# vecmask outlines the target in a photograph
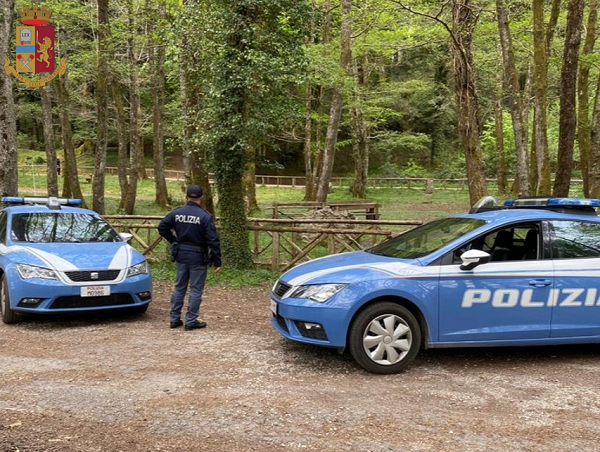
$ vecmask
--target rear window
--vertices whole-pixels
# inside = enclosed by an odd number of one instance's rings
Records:
[[[591,222],[569,221],[552,221],[555,236],[554,245],[554,257],[558,259],[587,258],[596,258],[600,257],[600,224]]]
[[[11,221],[11,240],[17,242],[45,243],[64,242],[116,242],[122,240],[114,229],[103,219],[89,214],[83,213],[43,212],[45,213],[36,213],[14,214]]]

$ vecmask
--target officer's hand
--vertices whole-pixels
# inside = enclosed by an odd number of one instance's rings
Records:
[[[215,267],[214,271],[215,273],[219,273],[221,269],[221,267]]]

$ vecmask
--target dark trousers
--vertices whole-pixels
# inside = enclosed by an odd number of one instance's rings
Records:
[[[176,262],[177,270],[174,291],[171,298],[170,322],[176,322],[180,319],[186,293],[189,283],[190,289],[185,325],[191,325],[198,319],[200,306],[202,301],[202,297],[207,274],[207,266],[203,264],[187,264]]]

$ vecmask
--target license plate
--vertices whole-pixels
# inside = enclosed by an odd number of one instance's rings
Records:
[[[110,296],[110,286],[82,286],[81,289],[81,297],[93,297]]]
[[[277,303],[273,300],[271,300],[270,303],[270,308],[272,312],[276,315],[277,315]]]

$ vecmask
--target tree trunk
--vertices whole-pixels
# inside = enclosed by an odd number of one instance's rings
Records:
[[[17,140],[17,130],[12,83],[12,75],[7,74],[2,66],[0,70],[0,190],[0,196],[18,194]],[[0,4],[0,63],[3,67],[5,61],[14,48],[12,45],[14,33],[12,25],[14,16],[14,0],[3,0]]]
[[[591,62],[585,58],[593,53],[594,46],[596,38],[596,30],[599,4],[599,0],[591,0],[586,30],[586,36],[582,52],[582,56],[580,65],[577,89],[578,91],[578,142],[580,154],[580,166],[583,183],[583,193],[585,197],[589,197],[589,157],[591,126],[589,111],[589,91],[590,83],[589,78]]]
[[[248,214],[259,209],[256,194],[256,169],[255,158],[256,152],[252,149],[248,149],[247,156],[248,161],[247,168],[244,174],[244,179],[243,183],[244,187],[244,194],[246,210]]]
[[[216,215],[212,189],[209,178],[207,149],[198,135],[203,127],[202,107],[203,87],[197,85],[194,78],[188,69],[190,64],[196,66],[200,63],[195,61],[194,50],[190,46],[186,35],[184,32],[180,53],[180,71],[179,76],[183,118],[183,157],[185,184],[199,184],[204,190],[203,206],[212,216]]]
[[[137,63],[134,35],[130,33],[127,38],[128,56],[130,68],[129,79],[129,98],[130,102],[129,121],[130,126],[129,143],[130,156],[129,173],[129,189],[126,202],[125,209],[126,214],[134,214],[135,210],[135,204],[137,193],[137,185],[139,173],[139,167],[138,163],[140,138],[139,140],[139,125],[138,121],[139,105],[138,84]],[[132,0],[129,0],[127,4],[128,14],[129,29],[133,31],[135,26]]]
[[[37,119],[36,117],[32,117],[31,126],[32,126],[31,133],[31,138],[30,145],[31,149],[36,150],[40,150],[40,145],[38,141],[38,128]]]
[[[600,198],[600,74],[599,74],[596,87],[595,100],[592,117],[591,132],[591,145],[589,151],[590,168],[589,169],[589,185],[590,197],[595,198]]]
[[[97,0],[97,23],[98,27],[97,36],[97,68],[96,85],[97,119],[95,155],[95,164],[92,189],[93,193],[93,210],[101,214],[105,214],[105,175],[106,171],[108,112],[108,91],[107,87],[108,75],[108,43],[109,33],[108,0]]]
[[[452,29],[451,49],[458,119],[458,129],[463,143],[469,187],[469,192],[471,205],[475,204],[480,198],[487,195],[487,190],[479,137],[480,129],[480,121],[478,115],[478,101],[476,81],[473,64],[472,43],[472,34],[475,23],[474,14],[470,0],[461,0],[453,3],[452,18],[453,22]]]
[[[537,183],[536,187],[532,187],[532,191],[539,196],[550,195],[551,191],[551,175],[549,161],[549,155],[547,137],[547,107],[546,102],[547,94],[548,42],[547,36],[552,33],[544,31],[544,11],[543,13],[544,0],[533,0],[533,30],[534,64],[534,130],[533,134],[537,171]]]
[[[71,122],[69,113],[70,99],[68,88],[68,70],[62,75],[60,75],[54,79],[55,83],[54,85],[56,89],[59,100],[59,113],[61,125],[61,132],[64,151],[64,166],[65,178],[69,180],[63,187],[63,195],[81,199],[84,207],[86,205],[79,181],[75,151],[72,136]],[[67,194],[64,190],[68,190]]]
[[[516,179],[517,195],[526,197],[529,193],[529,181],[527,165],[527,149],[525,136],[526,132],[523,117],[523,108],[519,84],[519,79],[515,64],[513,48],[507,13],[503,0],[496,0],[496,5],[500,40],[506,84],[506,91],[509,101],[515,142],[515,146],[517,158]]]
[[[503,130],[503,108],[502,104],[503,84],[503,80],[501,67],[498,66],[496,82],[496,87],[494,95],[494,106],[495,128],[496,165],[496,172],[498,189],[498,193],[502,195],[507,194],[507,179],[505,161],[504,139]]]
[[[165,100],[165,49],[166,41],[162,32],[162,26],[160,28],[159,39],[155,40],[157,45],[155,53],[154,50],[155,39],[151,41],[149,46],[150,60],[154,67],[153,76],[154,82],[152,83],[151,90],[153,105],[153,154],[155,190],[156,191],[155,202],[160,206],[165,208],[168,204],[168,195],[166,181],[164,171],[164,144],[163,121],[163,112]],[[160,25],[165,25],[166,19],[165,0],[158,0]],[[154,29],[152,25],[152,21],[149,21],[149,33],[151,36]]]
[[[315,181],[313,172],[314,160],[314,153],[312,147],[312,87],[310,82],[307,82],[305,92],[305,123],[304,132],[305,136],[304,145],[305,180],[305,192],[304,201],[310,201],[314,200],[315,194]]]
[[[57,157],[54,136],[52,114],[52,108],[50,92],[50,86],[46,84],[40,88],[40,93],[42,116],[42,121],[44,136],[44,141],[47,165],[47,185],[48,195],[57,197],[59,193],[58,188],[57,161]]]
[[[127,174],[127,170],[129,166],[128,145],[127,117],[124,106],[122,90],[119,81],[113,78],[111,82],[112,94],[116,116],[116,122],[118,142],[118,177],[120,189],[120,198],[119,209],[124,211],[127,201],[127,197],[129,190],[129,184]]]
[[[319,177],[316,200],[319,202],[326,202],[329,190],[329,185],[332,173],[336,146],[343,105],[343,94],[342,87],[335,87],[331,104],[329,120],[326,137],[326,141],[323,158],[322,169]],[[342,0],[341,47],[340,65],[348,75],[352,58],[351,49],[351,26],[350,13],[352,4],[352,0]]]
[[[350,110],[350,121],[352,140],[352,144],[355,173],[352,189],[351,191],[353,196],[359,198],[366,199],[366,194],[368,174],[369,148],[367,127],[363,116],[362,105],[362,91],[365,84],[365,57],[363,56],[359,62],[355,62],[353,69],[355,81],[355,93],[353,101],[353,105]]]
[[[569,197],[570,180],[572,171],[574,142],[576,129],[576,113],[575,109],[576,97],[576,81],[579,49],[581,40],[581,31],[583,18],[584,0],[569,0],[567,23],[565,34],[565,44],[561,76],[560,115],[559,124],[559,140],[556,176],[553,189],[553,196]]]

